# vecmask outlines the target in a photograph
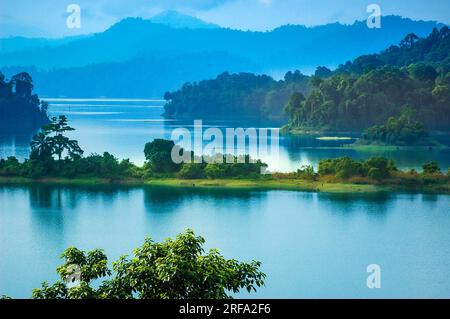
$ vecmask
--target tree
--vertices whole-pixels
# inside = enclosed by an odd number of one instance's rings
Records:
[[[436,174],[441,172],[441,170],[438,163],[433,161],[434,162],[431,162],[427,163],[422,166],[423,170],[423,173],[427,175],[430,174],[428,175]]]
[[[63,154],[66,150],[70,159],[79,158],[83,154],[83,150],[79,146],[77,140],[71,140],[63,134],[69,131],[73,131],[75,129],[68,125],[68,121],[66,116],[62,115],[57,118],[55,117],[51,118],[51,123],[47,126],[45,126],[43,132],[48,135],[48,140],[52,149],[52,154],[56,155],[60,162]]]
[[[33,81],[31,77],[28,73],[24,72],[23,72],[13,76],[11,80],[12,83],[15,88],[15,91],[17,95],[27,98],[31,97],[31,93],[33,88]]]
[[[251,292],[264,285],[265,274],[259,270],[261,263],[256,261],[245,263],[232,259],[226,259],[215,249],[210,250],[206,255],[203,248],[205,241],[202,237],[196,236],[192,230],[188,230],[173,239],[168,239],[161,243],[155,243],[148,237],[142,246],[135,249],[133,257],[121,256],[114,264],[111,271],[107,266],[107,257],[102,250],[94,250],[90,252],[81,251],[73,247],[66,250],[62,255],[66,262],[56,270],[62,279],[52,285],[44,282],[41,287],[33,291],[32,297],[38,299],[84,299],[88,298],[109,299],[218,299],[231,298],[231,293],[237,293],[243,289]],[[93,281],[100,282],[97,289],[91,285]],[[75,286],[65,284],[75,278]]]
[[[50,140],[48,136],[49,132],[45,130],[43,130],[37,133],[33,138],[30,145],[31,145],[31,153],[38,159],[43,159],[48,158],[52,156],[52,148]]]
[[[155,140],[146,144],[145,147],[144,152],[146,159],[150,164],[153,171],[159,173],[168,173],[177,171],[181,168],[181,164],[176,164],[172,159],[172,151],[174,147],[176,147],[174,142],[170,140],[159,139],[155,139]]]
[[[409,33],[400,43],[400,47],[403,49],[409,49],[413,48],[415,43],[419,40],[419,38],[416,34],[412,33]]]

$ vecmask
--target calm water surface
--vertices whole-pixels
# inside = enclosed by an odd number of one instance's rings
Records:
[[[122,254],[129,253],[149,235],[159,241],[191,227],[206,238],[208,248],[219,248],[225,256],[246,260],[256,259],[262,261],[264,270],[268,275],[266,287],[250,297],[288,297],[302,298],[311,297],[450,297],[450,196],[400,195],[334,195],[281,191],[245,191],[153,188],[133,189],[40,187],[0,187],[0,293],[18,297],[26,297],[44,280],[57,280],[55,269],[60,262],[58,256],[66,248],[72,245],[83,249],[104,248],[110,258],[115,259]],[[376,263],[382,268],[382,289],[372,291],[366,287],[366,266]]]
[[[72,244],[82,249],[104,248],[112,261],[141,244],[149,234],[157,241],[173,236],[187,228],[192,228],[207,239],[207,248],[219,248],[225,256],[246,260],[256,259],[263,262],[263,269],[268,275],[266,287],[250,297],[280,297],[344,297],[450,297],[450,196],[413,195],[409,194],[335,195],[284,191],[212,190],[152,188],[68,188],[44,186],[28,187],[0,187],[0,293],[16,297],[27,297],[43,280],[54,281],[60,253]],[[143,162],[143,146],[154,138],[169,138],[173,129],[179,127],[192,129],[193,121],[173,121],[161,119],[163,101],[137,100],[53,100],[50,107],[51,115],[65,114],[77,130],[72,135],[87,153],[108,151],[121,158],[129,158],[138,164]],[[320,159],[343,156],[362,158],[378,155],[393,157],[401,168],[416,168],[431,160],[437,160],[444,169],[450,167],[450,151],[369,153],[331,148],[343,142],[321,141],[310,138],[280,138],[280,159],[266,158],[272,170],[291,171],[306,163],[316,165]],[[0,133],[0,157],[13,155],[23,158],[28,156],[28,146],[33,132],[18,134]],[[370,264],[380,264],[382,271],[382,289],[372,291],[366,287],[366,267]],[[270,127],[271,124],[240,121],[204,121],[204,127]],[[442,142],[448,142],[447,137],[441,137]]]
[[[95,152],[100,153],[107,151],[120,158],[129,158],[137,164],[142,164],[144,160],[143,148],[146,143],[156,138],[170,138],[172,131],[176,128],[182,127],[193,130],[193,120],[175,121],[162,118],[164,101],[154,100],[148,100],[74,99],[47,99],[50,104],[50,116],[65,114],[69,119],[71,125],[77,129],[72,135],[80,144],[87,154]],[[269,164],[269,170],[284,171],[295,171],[302,165],[312,164],[316,167],[319,161],[324,158],[347,156],[357,159],[362,159],[374,156],[382,156],[393,158],[401,168],[420,168],[424,163],[434,160],[439,162],[441,166],[445,170],[450,167],[450,150],[432,151],[359,152],[354,150],[336,149],[332,148],[352,141],[320,141],[314,138],[298,137],[281,137],[279,141],[280,149],[280,157],[276,158],[270,156],[262,159]],[[0,157],[14,155],[20,158],[26,158],[29,153],[29,143],[34,132],[18,134],[4,133],[0,132]],[[240,120],[228,121],[222,121],[204,120],[203,125],[204,129],[213,126],[225,131],[226,127],[237,128],[260,127],[269,128],[281,123],[259,123],[255,120],[249,121]],[[437,136],[438,140],[450,146],[450,136]],[[238,150],[238,153],[246,153],[246,150]]]

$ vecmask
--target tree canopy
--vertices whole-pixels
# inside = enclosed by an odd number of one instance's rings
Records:
[[[142,246],[135,249],[132,257],[122,256],[109,269],[107,257],[103,250],[98,249],[86,252],[73,247],[68,248],[61,256],[65,263],[56,269],[61,279],[52,285],[44,282],[41,287],[33,290],[32,297],[36,299],[188,299],[220,299],[231,298],[233,293],[237,293],[243,290],[251,292],[264,285],[266,275],[260,271],[261,263],[257,261],[246,263],[224,258],[217,249],[212,249],[206,254],[203,247],[205,241],[204,237],[196,236],[192,230],[188,230],[174,238],[159,243],[147,238]],[[94,280],[100,283],[93,286]]]
[[[236,74],[222,73],[216,79],[184,84],[180,90],[166,93],[164,98],[168,101],[165,106],[165,115],[169,117],[191,117],[195,116],[228,118],[233,117],[241,118],[246,117],[251,117],[279,119],[284,116],[283,107],[291,94],[298,91],[306,93],[308,89],[308,78],[299,71],[286,73],[284,80],[278,82],[266,75],[257,75],[249,73],[242,73]]]
[[[429,133],[424,124],[412,118],[414,113],[413,109],[405,109],[399,118],[391,117],[388,120],[386,124],[373,126],[365,130],[363,134],[363,142],[378,143],[389,145],[409,146],[416,145],[433,145],[434,143],[429,137]]]
[[[304,99],[299,99],[299,95],[292,95],[285,108],[289,118],[288,127],[292,129],[309,128],[328,130],[362,130],[374,125],[380,125],[392,117],[399,117],[405,107],[411,108],[429,129],[449,130],[450,124],[450,35],[448,27],[444,27],[440,30],[436,29],[426,38],[420,39],[410,34],[397,46],[393,46],[379,54],[362,56],[341,66],[335,71],[331,73],[319,69],[316,75],[311,80],[311,93]]]
[[[37,95],[32,93],[33,89],[33,81],[31,77],[28,73],[22,72],[15,75],[9,81],[5,78],[4,74],[0,72],[0,128],[5,128],[10,131],[14,130],[35,129],[48,122],[47,111],[48,104],[44,101],[40,101]]]

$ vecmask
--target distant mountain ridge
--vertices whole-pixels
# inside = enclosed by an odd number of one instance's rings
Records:
[[[161,24],[167,25],[174,28],[200,29],[220,28],[220,26],[212,23],[207,23],[202,20],[188,15],[182,14],[177,11],[172,10],[168,10],[160,13],[156,15],[149,19],[151,22]]]
[[[110,96],[113,83],[120,80],[121,70],[129,72],[133,67],[137,67],[133,80],[125,84],[121,91],[133,91],[138,97],[161,97],[166,90],[171,90],[188,81],[196,81],[214,76],[225,71],[233,72],[280,73],[296,69],[314,69],[317,65],[334,66],[362,55],[376,52],[397,43],[409,33],[425,36],[440,23],[429,21],[416,21],[395,16],[384,16],[382,29],[368,29],[364,20],[350,25],[344,25],[337,23],[314,27],[296,26],[285,26],[266,32],[243,31],[220,28],[191,28],[185,27],[181,28],[167,25],[177,20],[179,16],[172,17],[166,13],[166,25],[138,18],[125,19],[114,25],[104,32],[60,44],[34,47],[17,51],[0,52],[0,67],[8,76],[10,71],[19,69],[30,72],[36,80],[36,87],[42,95],[48,96],[73,95],[87,97]],[[70,80],[59,81],[54,77],[56,73],[63,74],[67,78],[81,79],[86,91],[80,84],[75,91]],[[147,73],[153,73],[157,70],[159,79],[149,81]],[[135,64],[138,59],[146,60],[146,64],[139,68]],[[164,82],[167,86],[163,91],[155,81]],[[143,91],[136,92],[134,83],[139,83]],[[162,59],[167,68],[163,69],[158,66]],[[204,63],[201,58],[207,55],[209,63]],[[50,81],[56,81],[52,86],[45,83]],[[228,56],[222,62],[220,56]],[[99,70],[107,74],[98,74]],[[144,86],[141,81],[148,81]],[[190,61],[188,65],[182,61]]]

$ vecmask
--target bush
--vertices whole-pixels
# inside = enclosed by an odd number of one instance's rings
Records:
[[[157,243],[147,238],[142,246],[135,249],[131,258],[123,256],[113,263],[112,270],[108,268],[108,262],[107,257],[101,249],[86,252],[70,246],[61,256],[66,262],[56,269],[61,279],[52,285],[44,282],[40,288],[33,290],[32,297],[36,299],[193,299],[231,299],[233,293],[237,293],[243,290],[251,292],[264,285],[266,275],[260,271],[261,263],[257,261],[247,263],[232,259],[225,259],[216,248],[205,253],[203,248],[205,241],[202,237],[196,236],[192,230],[188,230],[173,239],[168,239],[161,243]],[[73,279],[75,271],[78,275],[78,283],[71,288],[66,284],[68,279]]]
[[[198,163],[186,163],[184,164],[183,164],[181,169],[178,173],[178,177],[184,179],[199,179],[204,178],[205,174],[204,170],[205,166],[204,164]]]
[[[229,175],[227,171],[227,164],[215,163],[210,163],[208,164],[207,164],[204,171],[207,178],[214,179],[218,179],[227,177]]]
[[[441,173],[441,170],[438,163],[436,162],[430,162],[426,164],[425,163],[422,167],[423,169],[423,173],[427,175],[437,174]]]
[[[336,164],[336,177],[339,178],[347,179],[354,176],[358,176],[362,175],[362,164],[355,161],[350,158],[346,157],[338,160]]]
[[[325,159],[327,160],[322,160],[319,162],[318,171],[319,175],[323,176],[328,175],[335,175],[336,173],[336,160],[334,159]]]
[[[156,139],[155,140],[145,145],[144,153],[147,160],[150,164],[152,169],[155,173],[165,173],[176,172],[180,170],[182,164],[177,164],[173,162],[172,157],[172,151],[175,147],[175,143],[172,140]]]
[[[27,164],[25,163],[21,164],[16,157],[11,156],[6,159],[1,159],[0,162],[0,175],[5,176],[26,176],[27,174]]]
[[[391,161],[390,161],[385,158],[371,158],[363,163],[363,167],[368,177],[378,180],[390,177],[390,172],[396,170],[395,164]]]
[[[309,165],[303,165],[297,172],[298,176],[303,179],[313,180],[316,179],[317,175],[314,170],[313,166]]]

